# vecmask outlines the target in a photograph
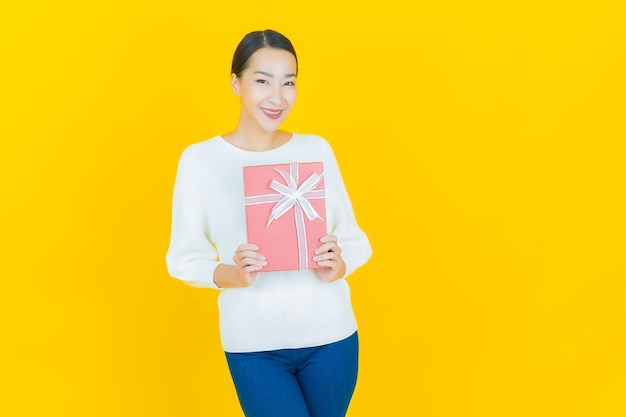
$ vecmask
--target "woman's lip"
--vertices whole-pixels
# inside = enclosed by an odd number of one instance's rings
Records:
[[[273,119],[279,119],[282,114],[283,110],[277,109],[273,109],[261,108],[263,112],[268,118]]]

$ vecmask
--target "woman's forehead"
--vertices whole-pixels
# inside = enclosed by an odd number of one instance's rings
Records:
[[[261,71],[269,74],[275,76],[295,75],[296,71],[296,61],[294,56],[286,50],[274,48],[261,48],[253,53],[250,58],[249,67],[253,72]]]

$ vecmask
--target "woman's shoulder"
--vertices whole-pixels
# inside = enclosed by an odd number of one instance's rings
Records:
[[[220,136],[216,136],[211,138],[189,144],[186,146],[182,152],[181,158],[184,159],[191,159],[191,160],[199,158],[205,159],[206,157],[211,155],[215,150],[221,146],[223,141]]]
[[[217,136],[192,143],[187,145],[184,152],[192,152],[190,153],[198,152],[202,152],[221,145],[219,144],[224,140],[218,134]]]
[[[297,144],[300,146],[308,148],[313,151],[313,150],[324,151],[330,151],[331,147],[330,143],[323,137],[319,135],[310,133],[294,133],[293,134]]]

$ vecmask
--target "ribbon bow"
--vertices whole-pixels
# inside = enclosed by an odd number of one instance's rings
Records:
[[[283,196],[272,209],[266,228],[272,221],[278,219],[296,205],[300,207],[310,221],[317,218],[322,219],[306,197],[306,194],[314,190],[317,186],[321,179],[323,174],[312,173],[298,188],[297,182],[293,175],[276,168],[274,169],[284,178],[286,185],[282,184],[275,180],[270,184],[270,188],[274,190]]]

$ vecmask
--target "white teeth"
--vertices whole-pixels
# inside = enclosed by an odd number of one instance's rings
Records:
[[[274,111],[272,111],[268,109],[263,109],[265,112],[275,115],[280,113],[281,112],[280,110]]]

